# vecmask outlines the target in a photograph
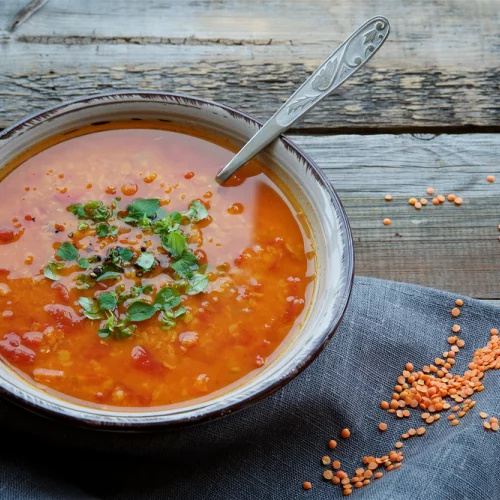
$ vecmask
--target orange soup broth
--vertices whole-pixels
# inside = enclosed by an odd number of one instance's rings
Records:
[[[315,259],[312,242],[299,210],[255,160],[224,188],[214,181],[215,174],[233,155],[228,149],[209,141],[152,124],[147,128],[128,123],[94,133],[84,129],[68,141],[60,139],[41,146],[40,151],[6,174],[0,185],[0,356],[44,387],[95,404],[130,407],[151,407],[182,402],[212,394],[263,366],[289,333],[303,321],[313,285]],[[165,253],[157,235],[145,233],[116,219],[109,221],[119,227],[118,237],[97,238],[94,232],[78,231],[78,218],[66,209],[70,204],[99,200],[108,205],[118,196],[121,210],[137,198],[160,198],[163,210],[184,212],[195,198],[208,208],[208,219],[181,227],[188,235],[189,248],[198,258],[200,265],[206,264],[210,283],[206,292],[182,298],[188,313],[171,329],[164,332],[156,317],[137,323],[136,333],[125,339],[102,339],[96,334],[101,322],[84,318],[78,298],[112,290],[118,286],[153,285],[155,292],[166,284],[166,274],[157,272],[99,283],[90,290],[75,289],[75,277],[86,271],[69,261],[56,282],[45,277],[42,271],[62,242],[72,242],[82,256],[105,255],[110,247],[128,247],[138,255],[145,246],[161,260]]]

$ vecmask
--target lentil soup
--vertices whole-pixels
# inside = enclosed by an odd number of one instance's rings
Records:
[[[231,158],[230,148],[169,125],[125,123],[82,130],[39,146],[35,155],[17,160],[0,183],[0,358],[32,379],[40,387],[91,403],[110,406],[145,407],[168,405],[208,396],[263,368],[289,333],[298,329],[305,316],[314,281],[315,256],[307,225],[297,206],[261,164],[254,160],[223,188],[214,181],[217,170]]]

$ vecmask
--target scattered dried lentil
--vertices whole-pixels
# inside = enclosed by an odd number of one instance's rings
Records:
[[[333,439],[328,442],[328,447],[331,449],[335,449],[337,445],[337,442]]]
[[[392,201],[393,197],[389,194],[388,193],[385,197],[385,200],[388,201]]]
[[[426,190],[427,194],[431,195],[434,194],[435,191],[434,188],[430,187],[429,186]]]
[[[387,226],[389,226],[391,223],[391,219],[387,218],[386,217],[383,221],[383,224]]]
[[[305,481],[307,482],[304,482],[302,486],[304,490],[308,490],[312,488],[312,486],[311,482]]]
[[[380,431],[385,432],[387,429],[387,424],[385,423],[379,423],[378,427]]]
[[[341,430],[341,437],[345,439],[349,438],[351,434],[350,430],[346,428]]]
[[[486,178],[488,182],[493,183],[495,181],[495,177],[492,175],[488,175]]]

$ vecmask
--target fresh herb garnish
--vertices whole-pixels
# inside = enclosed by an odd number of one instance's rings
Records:
[[[187,247],[186,238],[184,234],[178,230],[174,230],[167,234],[161,236],[161,241],[163,246],[167,251],[171,253],[173,257],[177,258],[181,257],[184,251]]]
[[[73,261],[78,259],[79,255],[78,250],[74,246],[74,245],[68,242],[63,242],[60,246],[56,252],[56,255],[61,259],[65,261]]]
[[[200,266],[196,255],[190,251],[187,243],[189,234],[185,232],[190,223],[196,223],[208,218],[208,212],[204,204],[197,200],[191,202],[187,211],[182,213],[174,211],[168,215],[161,207],[159,198],[137,199],[127,207],[125,216],[119,217],[118,198],[109,207],[98,200],[69,206],[68,210],[79,218],[78,229],[82,231],[93,230],[98,238],[117,236],[120,228],[111,224],[116,218],[123,223],[138,227],[150,235],[155,234],[168,254],[166,259],[156,255],[150,240],[141,249],[141,253],[136,253],[130,248],[116,246],[108,249],[105,258],[95,254],[88,257],[80,257],[77,249],[71,242],[62,243],[56,252],[57,258],[68,262],[77,261],[78,266],[88,272],[77,275],[75,287],[80,290],[88,290],[101,283],[99,291],[92,297],[80,297],[78,301],[83,311],[84,316],[92,320],[102,320],[98,333],[99,337],[119,339],[130,337],[136,330],[135,322],[145,321],[159,313],[157,317],[163,331],[171,328],[188,312],[182,304],[182,294],[193,295],[206,291],[210,282],[205,272],[207,265]],[[140,284],[125,290],[125,279],[115,287],[114,281],[126,277],[131,279],[137,278],[148,272],[167,272],[169,276],[168,286],[160,289],[153,297],[145,297],[154,292],[153,286]],[[66,266],[63,262],[51,260],[43,270],[45,277],[54,280],[59,279],[58,271]],[[102,290],[113,285],[114,289]]]
[[[158,310],[166,311],[174,308],[178,306],[181,302],[181,296],[178,290],[171,288],[167,287],[160,290],[156,296],[155,300],[154,305]]]
[[[116,340],[128,338],[134,333],[136,329],[136,325],[131,324],[130,318],[118,319],[111,313],[108,313],[108,317],[107,319],[98,331],[98,336],[103,339],[106,339],[113,336]]]
[[[127,291],[119,293],[118,300],[120,304],[126,301],[140,300],[140,295],[150,294],[153,290],[152,285],[148,285],[144,286],[135,286]]]
[[[107,265],[111,264],[117,267],[121,267],[125,262],[129,262],[133,259],[134,255],[133,251],[128,248],[121,247],[117,246],[108,250],[106,258],[105,257],[104,261]]]
[[[170,232],[178,229],[182,220],[182,215],[178,212],[172,212],[172,213],[158,221],[154,222],[154,234],[167,234]]]
[[[49,279],[54,280],[60,280],[60,276],[56,272],[64,267],[64,263],[60,262],[50,261],[49,262],[43,270],[44,275]]]
[[[208,217],[208,212],[205,206],[197,200],[193,200],[189,205],[189,209],[184,215],[193,223],[200,222]]]
[[[177,261],[171,262],[171,266],[174,270],[180,277],[184,279],[188,279],[193,276],[193,272],[199,269],[198,261],[195,255],[188,250],[184,250],[181,256]]]
[[[104,281],[110,279],[116,279],[121,277],[121,273],[112,271],[108,271],[100,275],[96,280],[98,282]]]
[[[207,275],[202,274],[198,273],[194,273],[192,277],[188,280],[188,284],[185,290],[186,294],[191,295],[195,295],[199,293],[203,292],[207,289],[209,281]]]
[[[160,206],[160,200],[154,198],[152,199],[137,199],[131,204],[127,206],[127,216],[122,218],[123,221],[130,224],[137,224],[137,226],[142,219],[142,225],[149,225],[148,227],[142,229],[148,229],[152,220],[156,219],[156,214]]]
[[[98,237],[117,236],[118,232],[118,229],[115,225],[111,226],[106,223],[98,223],[95,228],[96,230],[96,234]]]
[[[153,269],[155,265],[155,258],[153,254],[148,252],[144,252],[138,257],[135,263],[139,267],[144,271],[149,271]]]
[[[104,204],[100,201],[91,201],[84,204],[85,205],[79,204],[70,205],[68,209],[79,218],[84,219],[88,219],[94,222],[94,223],[106,221],[112,214],[112,209]]]
[[[90,263],[88,258],[82,257],[81,258],[77,260],[79,261],[77,263],[80,268],[85,269],[89,268],[90,267]]]
[[[83,309],[84,316],[92,320],[101,319],[103,318],[103,314],[97,301],[87,297],[81,297],[77,300]]]
[[[76,278],[75,283],[75,287],[80,290],[86,290],[91,288],[95,286],[95,281],[85,274],[81,274]]]
[[[118,306],[118,295],[114,292],[105,292],[98,295],[97,299],[101,310],[111,310]]]
[[[162,330],[168,330],[174,327],[176,323],[176,320],[180,318],[185,315],[186,309],[183,305],[174,310],[162,311],[159,316],[159,320],[162,325]]]
[[[143,321],[148,319],[152,317],[157,311],[157,310],[153,305],[142,302],[133,302],[129,307],[126,312],[127,317],[132,321]]]

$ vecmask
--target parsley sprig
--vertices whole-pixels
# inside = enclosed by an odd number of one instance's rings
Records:
[[[110,206],[105,205],[102,201],[90,201],[84,204],[74,204],[69,206],[67,209],[83,221],[78,224],[78,231],[86,231],[91,228],[89,222],[94,224],[94,228],[98,237],[100,238],[109,236],[116,237],[118,234],[118,226],[108,224],[108,220],[112,217],[117,206],[117,200],[115,199]]]

